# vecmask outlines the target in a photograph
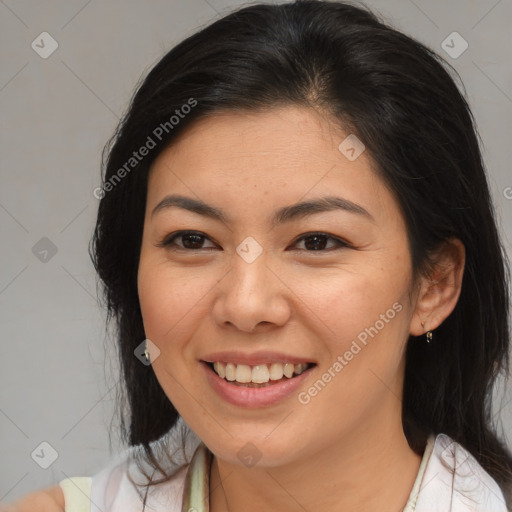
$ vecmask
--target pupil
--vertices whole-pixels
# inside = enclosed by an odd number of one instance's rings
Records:
[[[313,235],[309,237],[306,240],[305,244],[307,249],[310,249],[317,250],[325,248],[326,237],[319,235]],[[307,242],[309,241],[307,240],[315,240],[312,244]]]
[[[186,248],[190,248],[194,249],[201,248],[202,242],[202,238],[204,238],[200,235],[190,234],[183,236],[183,244]],[[193,243],[191,244],[187,244],[187,240],[189,240],[189,242],[191,238],[196,240],[191,242]],[[192,245],[192,247],[189,246]]]

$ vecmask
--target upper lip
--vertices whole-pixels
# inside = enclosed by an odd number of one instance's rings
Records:
[[[202,360],[209,363],[220,362],[238,364],[244,364],[252,366],[260,364],[283,363],[281,364],[290,363],[294,364],[309,363],[315,363],[310,359],[309,359],[272,351],[261,351],[250,353],[246,353],[239,351],[224,351],[222,352],[217,352],[204,356]]]

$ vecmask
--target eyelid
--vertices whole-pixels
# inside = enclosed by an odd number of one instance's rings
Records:
[[[211,241],[213,243],[215,243],[209,236],[202,232],[193,230],[179,230],[165,236],[162,240],[155,245],[162,248],[169,248],[172,244],[173,240],[182,236],[191,235],[196,235]],[[201,251],[205,249],[189,249],[183,248],[178,246],[177,250],[182,250],[188,252],[197,251]],[[212,249],[211,248],[206,249]]]
[[[311,231],[302,234],[293,241],[291,245],[293,246],[309,237],[316,236],[320,236],[324,237],[328,240],[335,240],[337,247],[316,251],[309,251],[305,249],[294,249],[297,251],[308,253],[326,253],[343,248],[355,248],[352,244],[341,238],[326,232],[318,231]],[[201,231],[189,230],[179,230],[165,236],[162,240],[155,245],[162,248],[171,248],[174,239],[188,235],[196,235],[207,240],[208,240],[217,245],[210,237]],[[206,249],[214,249],[210,247],[195,249],[189,249],[177,246],[173,248],[174,250],[186,252],[204,251]]]
[[[295,245],[299,242],[309,237],[315,236],[315,235],[324,237],[328,240],[333,240],[339,245],[336,247],[319,251],[314,251],[300,250],[301,252],[314,253],[326,253],[342,248],[353,248],[352,244],[345,240],[339,237],[326,232],[318,231],[314,231],[312,232],[307,232],[301,235],[293,241],[292,245]]]

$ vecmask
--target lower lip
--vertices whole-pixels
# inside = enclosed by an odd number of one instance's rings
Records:
[[[234,405],[242,407],[251,408],[265,407],[273,405],[288,397],[296,391],[301,385],[314,367],[309,368],[301,374],[290,379],[285,380],[269,386],[258,388],[251,388],[232,384],[219,376],[208,364],[201,362],[209,382],[218,395],[226,401]]]

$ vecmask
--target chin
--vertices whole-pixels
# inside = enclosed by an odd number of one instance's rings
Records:
[[[211,443],[207,440],[204,441],[210,450],[219,459],[234,465],[258,468],[271,468],[285,465],[294,461],[299,455],[294,448],[297,448],[297,443],[289,438],[285,440],[276,436],[275,439],[265,438],[266,434],[252,437],[248,435],[235,438],[230,438],[224,443],[219,443],[218,438],[213,440]]]

